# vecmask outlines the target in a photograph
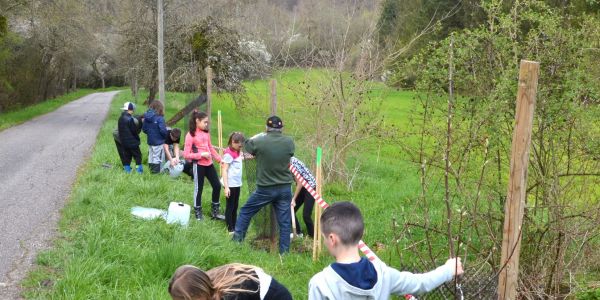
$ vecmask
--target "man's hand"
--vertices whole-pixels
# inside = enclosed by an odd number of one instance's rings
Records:
[[[296,206],[296,201],[295,203],[296,198],[294,196],[291,201],[291,206],[294,207]]]
[[[224,191],[226,198],[229,198],[230,194],[230,190],[229,187],[224,187]]]

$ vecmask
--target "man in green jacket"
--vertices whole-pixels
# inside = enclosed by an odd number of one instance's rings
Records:
[[[251,218],[264,206],[272,204],[275,209],[277,221],[279,226],[279,253],[289,252],[291,227],[290,219],[291,215],[291,184],[294,180],[292,175],[288,168],[291,158],[294,154],[295,146],[291,138],[282,134],[283,126],[282,120],[276,116],[272,116],[267,119],[266,132],[257,135],[247,140],[244,144],[244,151],[253,155],[257,161],[257,187],[240,211],[236,222],[233,240],[240,242],[244,240]]]

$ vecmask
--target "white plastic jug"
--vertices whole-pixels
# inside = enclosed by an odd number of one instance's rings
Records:
[[[186,204],[179,202],[170,202],[169,206],[166,220],[168,224],[178,223],[183,226],[187,226],[189,222],[190,214],[190,206]]]

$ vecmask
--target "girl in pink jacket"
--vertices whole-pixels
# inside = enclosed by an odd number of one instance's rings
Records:
[[[202,211],[201,200],[205,176],[208,179],[212,187],[212,205],[211,218],[224,221],[225,217],[219,213],[219,209],[220,205],[219,200],[221,187],[216,170],[213,164],[213,159],[220,163],[222,159],[211,144],[208,115],[203,112],[193,112],[189,121],[189,131],[185,138],[184,153],[184,157],[188,160],[192,161],[194,182],[194,205],[196,220],[203,220]]]

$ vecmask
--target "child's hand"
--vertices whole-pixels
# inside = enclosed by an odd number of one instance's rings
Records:
[[[210,152],[203,152],[202,151],[201,156],[205,158],[209,158],[211,156]]]
[[[224,187],[224,191],[226,198],[229,198],[230,196],[230,191],[229,187]]]
[[[296,206],[295,198],[296,197],[292,198],[291,202],[291,206],[294,207]]]
[[[445,264],[445,265],[449,265],[456,273],[453,275],[458,276],[459,276],[463,274],[464,272],[460,257],[456,257],[458,258],[452,258],[448,260]]]

